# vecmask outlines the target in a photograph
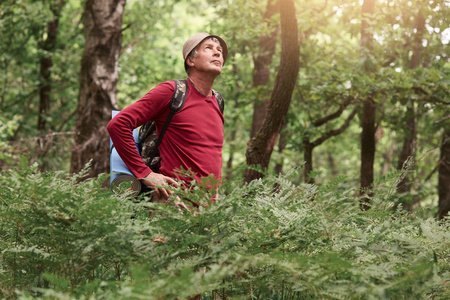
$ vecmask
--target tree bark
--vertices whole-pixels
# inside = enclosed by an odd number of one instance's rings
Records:
[[[364,101],[363,108],[362,118],[361,149],[361,188],[364,189],[371,190],[374,178],[374,173],[373,169],[375,153],[376,144],[375,135],[376,129],[375,120],[376,104],[370,97]]]
[[[362,209],[365,210],[369,208],[368,204],[371,192],[374,176],[375,138],[376,127],[375,118],[377,105],[371,96],[364,100],[361,122],[362,131],[361,134],[361,156],[360,183],[363,196],[360,203]],[[367,53],[371,52],[373,41],[373,35],[370,30],[371,26],[367,19],[374,13],[375,7],[375,0],[364,0],[362,7],[361,37],[360,44],[362,52],[365,53],[366,57],[364,68],[365,72],[373,72],[373,67]]]
[[[280,161],[277,162],[275,166],[275,174],[281,174],[283,171],[283,167],[284,165],[282,155],[283,152],[286,147],[287,143],[287,135],[285,130],[284,129],[286,128],[286,124],[284,121],[284,123],[281,130],[278,144],[278,152],[280,156]]]
[[[48,125],[47,121],[51,106],[51,92],[52,88],[51,77],[51,69],[53,65],[53,59],[52,55],[56,48],[56,42],[58,33],[59,19],[61,11],[65,4],[65,1],[61,0],[51,7],[54,18],[47,25],[47,31],[46,29],[47,36],[45,40],[40,43],[39,48],[46,53],[40,58],[40,72],[39,70],[40,82],[38,87],[39,95],[39,110],[37,128],[40,134],[37,145],[36,155],[42,157],[46,155],[46,151],[44,151],[47,141],[45,135],[48,129]],[[43,170],[47,169],[47,164],[44,162],[40,165]]]
[[[444,131],[444,140],[440,150],[440,162],[438,172],[439,173],[438,186],[439,201],[438,208],[438,218],[441,219],[449,215],[450,207],[450,128],[448,125]]]
[[[47,39],[44,40],[40,48],[48,53],[40,58],[40,82],[38,87],[39,93],[39,108],[38,123],[37,127],[40,132],[44,132],[47,128],[47,119],[50,108],[51,96],[51,68],[53,65],[53,60],[51,54],[55,49],[59,20],[59,16],[55,16],[55,19],[48,23],[47,28]]]
[[[416,123],[414,101],[410,100],[407,105],[407,110],[406,114],[407,118],[406,123],[406,135],[403,144],[402,150],[400,154],[397,169],[402,171],[407,160],[415,158],[416,132]],[[422,11],[420,8],[415,20],[415,25],[416,33],[414,37],[413,47],[412,51],[413,51],[411,59],[409,63],[409,68],[414,69],[420,66],[420,60],[422,49],[422,41],[425,28],[425,19]],[[397,192],[400,194],[408,194],[411,190],[411,185],[412,183],[409,175],[405,174],[401,181],[397,184]],[[409,201],[402,201],[403,208],[409,211],[413,210],[414,201],[410,198]],[[397,205],[393,208],[397,209]]]
[[[280,66],[276,78],[274,88],[267,108],[267,112],[262,126],[254,138],[249,141],[249,145],[246,153],[247,165],[252,167],[259,166],[264,170],[267,170],[269,163],[271,154],[275,145],[285,117],[288,111],[300,66],[299,56],[300,54],[298,36],[298,27],[295,12],[295,8],[293,0],[280,0],[281,41],[282,45]],[[261,178],[264,174],[247,168],[244,175],[245,182],[249,182],[255,179]]]
[[[409,63],[409,67],[410,69],[414,69],[420,66],[421,60],[422,48],[423,50],[422,42],[425,30],[425,20],[422,9],[419,9],[418,13],[415,20],[415,25],[416,33],[414,37],[413,48],[413,52]]]
[[[252,79],[254,89],[260,86],[266,86],[269,82],[270,76],[270,72],[269,68],[272,62],[272,59],[275,52],[276,45],[279,28],[278,24],[273,26],[267,34],[261,36],[259,40],[260,50],[259,54],[254,57],[254,67]],[[252,121],[251,134],[251,138],[255,137],[255,136],[262,126],[267,109],[267,106],[269,101],[264,94],[261,96],[259,92],[256,100],[255,98]],[[267,0],[267,6],[263,21],[271,27],[270,21],[274,15],[279,12],[279,0]]]
[[[109,136],[105,127],[110,120],[112,109],[117,109],[116,88],[118,77],[118,60],[121,48],[122,34],[122,17],[126,0],[87,0],[84,9],[85,20],[86,40],[81,63],[81,69],[80,88],[77,111],[76,122],[75,146],[72,152],[71,172],[79,172],[91,159],[93,161],[88,174],[89,177],[94,177],[99,174],[109,172]]]
[[[407,172],[409,168],[406,168],[405,164],[409,159],[414,159],[415,155],[416,135],[416,128],[414,103],[408,103],[407,111],[406,130],[406,135],[404,140],[397,167],[397,170],[403,170]],[[410,192],[411,188],[411,180],[407,173],[397,185],[397,192],[400,194],[406,194]],[[413,203],[411,202],[404,202],[403,206],[407,211],[412,211]]]
[[[227,162],[227,172],[225,177],[227,180],[231,180],[233,173],[233,167],[234,155],[236,151],[236,146],[235,144],[237,132],[241,129],[237,127],[233,127],[229,132],[229,158]],[[232,96],[234,99],[234,109],[239,112],[239,94],[237,93]],[[239,72],[237,64],[232,64],[232,73],[237,76]],[[238,114],[235,114],[232,119],[232,124],[236,124],[238,122],[239,116]],[[237,80],[235,83],[235,91],[241,90],[240,84]],[[236,50],[232,50],[229,57],[234,58],[236,54]]]
[[[314,147],[310,140],[309,136],[305,136],[303,140],[303,149],[305,165],[304,168],[304,177],[305,183],[310,184],[314,184],[315,182],[313,177],[311,177],[311,171],[313,171],[313,153]]]
[[[339,175],[339,172],[337,168],[336,167],[335,160],[333,154],[333,152],[329,151],[327,151],[327,156],[331,172],[331,174],[335,177]]]

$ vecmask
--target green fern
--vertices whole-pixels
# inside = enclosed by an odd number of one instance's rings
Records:
[[[83,172],[72,176],[61,173],[38,173],[37,166],[29,167],[23,166],[14,170],[4,171],[0,174],[0,184],[5,188],[0,191],[0,253],[0,290],[4,298],[91,299],[184,299],[200,294],[206,299],[409,299],[448,299],[450,295],[448,284],[450,277],[450,233],[448,220],[441,222],[392,210],[393,187],[399,174],[388,176],[374,187],[370,211],[359,210],[358,195],[355,189],[345,187],[349,179],[341,177],[321,186],[293,183],[283,176],[268,176],[248,184],[228,183],[221,187],[219,200],[211,202],[212,193],[199,185],[193,185],[188,193],[179,188],[172,189],[185,203],[200,202],[199,209],[181,210],[172,204],[150,203],[147,196],[134,201],[125,195],[115,195],[101,185],[107,176],[82,181]]]

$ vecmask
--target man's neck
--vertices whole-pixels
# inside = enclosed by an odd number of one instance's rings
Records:
[[[201,93],[206,96],[212,96],[212,89],[215,77],[211,77],[199,76],[198,75],[194,73],[195,74],[189,74],[189,78],[191,82],[197,90]]]

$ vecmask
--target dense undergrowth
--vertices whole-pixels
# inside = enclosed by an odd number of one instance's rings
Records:
[[[132,201],[124,196],[118,196],[101,187],[105,177],[79,182],[80,174],[72,177],[62,173],[39,173],[36,167],[22,167],[0,173],[0,298],[93,299],[183,299],[199,294],[205,299],[450,299],[450,239],[449,222],[392,211],[397,175],[393,175],[375,186],[371,210],[363,212],[359,209],[357,193],[354,189],[342,188],[345,178],[339,178],[323,186],[295,185],[285,178],[270,176],[245,186],[235,183],[222,187],[220,200],[190,212],[169,205]],[[190,197],[197,202],[210,197],[198,187]]]

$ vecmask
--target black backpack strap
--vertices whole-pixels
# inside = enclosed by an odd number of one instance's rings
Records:
[[[218,92],[217,91],[213,89],[213,92],[215,96],[219,106],[219,108],[222,114],[223,114],[224,110],[225,103],[224,100],[223,96]]]
[[[187,80],[174,80],[175,84],[175,89],[172,97],[170,103],[170,110],[168,115],[162,128],[157,140],[156,145],[153,152],[150,157],[151,157],[150,162],[156,154],[156,151],[161,143],[165,133],[175,113],[179,111],[183,106],[185,102],[187,96],[188,90]]]

